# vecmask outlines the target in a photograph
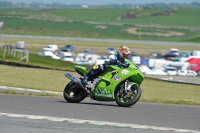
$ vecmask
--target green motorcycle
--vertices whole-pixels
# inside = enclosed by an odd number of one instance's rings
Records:
[[[86,67],[78,66],[80,65],[75,65],[74,69],[75,69],[77,73],[81,75],[80,77],[76,77],[71,74],[72,73],[66,71],[65,76],[71,80],[66,86],[63,92],[63,95],[66,101],[70,103],[78,103],[85,99],[88,95],[89,96],[93,99],[99,101],[116,101],[117,105],[123,107],[128,107],[133,105],[140,99],[142,92],[141,88],[140,87],[141,84],[144,79],[144,77],[140,69],[129,60],[125,61],[129,63],[128,64],[127,68],[120,68],[116,66],[112,65],[111,65],[102,73],[97,77],[91,81],[90,80],[92,87],[89,89],[81,84],[81,80],[88,72],[89,71]]]

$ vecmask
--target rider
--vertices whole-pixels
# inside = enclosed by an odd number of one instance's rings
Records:
[[[130,49],[126,46],[121,46],[117,52],[117,54],[116,55],[112,55],[108,58],[111,58],[103,64],[99,65],[97,65],[93,66],[93,67],[86,75],[82,80],[81,79],[83,85],[87,86],[91,86],[88,81],[88,79],[92,80],[103,72],[108,65],[115,65],[121,68],[126,67],[127,67],[128,63],[124,60],[126,59],[130,59],[129,58],[131,52]]]

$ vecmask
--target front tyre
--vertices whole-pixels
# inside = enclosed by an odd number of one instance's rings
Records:
[[[86,90],[83,90],[80,86],[75,83],[71,81],[66,85],[66,86],[63,92],[64,99],[68,102],[71,103],[78,103],[85,99],[87,95],[85,91]]]
[[[142,92],[142,91],[139,85],[136,84],[132,85],[131,89],[126,92],[125,93],[125,89],[124,84],[120,86],[119,86],[116,91],[115,96],[116,102],[118,105],[119,106],[124,107],[128,107],[133,105],[140,99]]]

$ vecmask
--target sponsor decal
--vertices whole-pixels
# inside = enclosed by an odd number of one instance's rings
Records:
[[[119,81],[121,80],[120,77],[115,75],[113,78],[114,80]]]
[[[133,69],[138,70],[139,68],[137,66]]]
[[[95,96],[109,97],[111,97],[112,99],[111,92],[110,90],[109,90],[97,88],[95,92]]]
[[[125,75],[129,73],[129,71],[127,70],[123,70],[122,73],[122,75]]]

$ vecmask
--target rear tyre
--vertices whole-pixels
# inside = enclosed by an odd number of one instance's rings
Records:
[[[71,103],[78,103],[85,99],[87,95],[85,91],[86,90],[83,90],[80,86],[75,83],[71,81],[66,85],[66,86],[63,92],[64,99],[68,102]]]
[[[125,88],[123,83],[122,85],[120,85],[117,89],[116,93],[115,94],[116,104],[117,102],[118,106],[124,107],[128,107],[133,105],[140,99],[142,92],[142,91],[139,85],[135,84],[136,85],[132,85],[131,89],[127,91],[127,93],[125,92]]]

